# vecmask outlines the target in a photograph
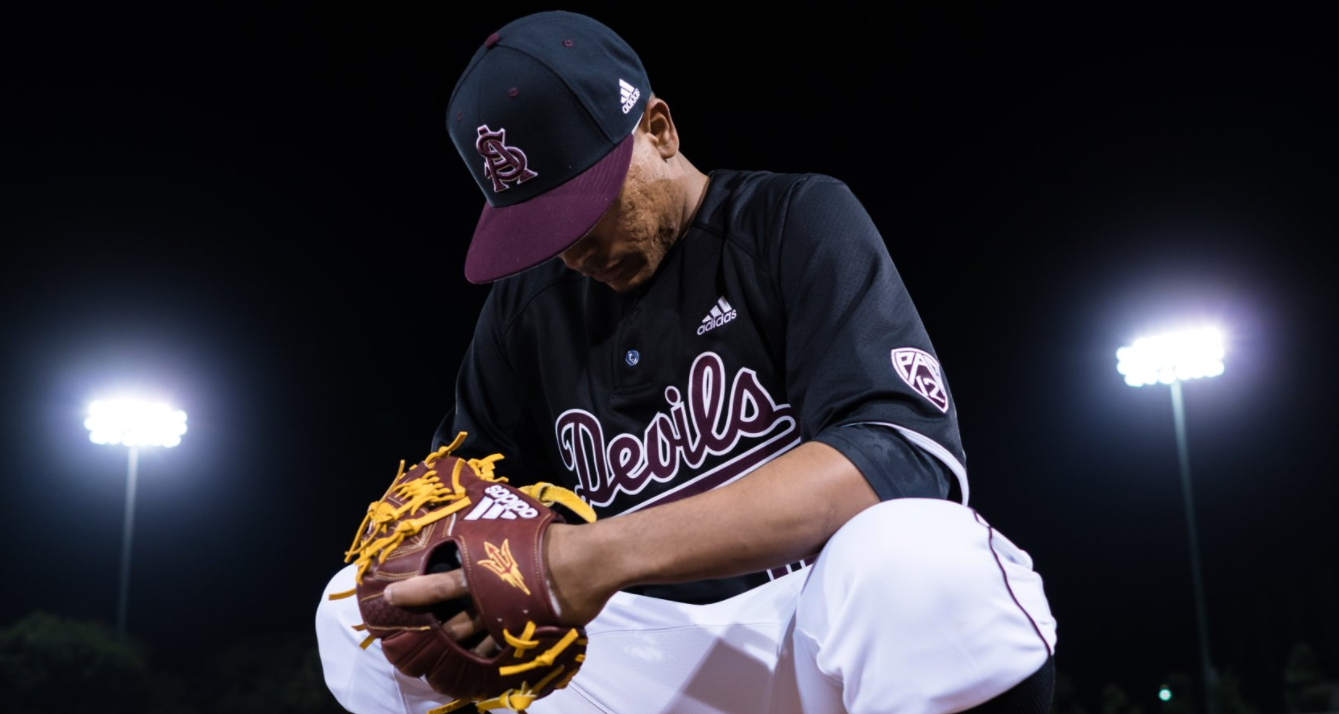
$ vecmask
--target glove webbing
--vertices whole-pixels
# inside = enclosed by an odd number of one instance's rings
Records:
[[[358,566],[356,578],[359,585],[374,556],[381,564],[407,538],[417,534],[425,527],[467,507],[471,502],[460,482],[460,471],[466,463],[483,481],[506,481],[505,477],[494,476],[494,463],[504,457],[498,453],[481,459],[457,460],[452,470],[450,486],[442,482],[434,468],[437,461],[448,455],[464,441],[465,433],[461,432],[453,442],[428,455],[423,462],[430,469],[420,478],[396,485],[404,474],[404,460],[400,462],[399,470],[391,486],[379,501],[371,503],[350,547],[345,554],[346,563],[356,558]],[[450,504],[419,518],[399,519],[424,507],[438,504]],[[398,509],[385,501],[392,493],[405,502]],[[396,526],[389,535],[382,536],[393,522]]]

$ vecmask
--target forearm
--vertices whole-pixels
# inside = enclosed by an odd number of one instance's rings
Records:
[[[559,600],[577,603],[605,599],[617,591],[634,585],[679,582],[756,572],[817,553],[836,530],[853,516],[879,500],[859,470],[843,454],[820,442],[807,442],[732,484],[687,499],[590,524],[551,531],[551,536],[563,543],[550,549],[550,568],[559,587]]]

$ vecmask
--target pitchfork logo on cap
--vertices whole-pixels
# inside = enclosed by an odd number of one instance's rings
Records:
[[[494,191],[499,193],[511,187],[511,184],[519,184],[536,177],[537,173],[527,167],[527,158],[524,152],[517,148],[506,144],[506,129],[493,131],[486,125],[480,125],[477,130],[476,150],[484,157],[484,174],[492,181]]]
[[[944,388],[939,364],[936,359],[927,352],[914,348],[899,348],[891,351],[891,359],[894,367],[901,378],[919,394],[941,411],[947,413],[949,405],[949,400]]]

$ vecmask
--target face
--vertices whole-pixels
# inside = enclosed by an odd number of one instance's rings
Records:
[[[639,129],[629,170],[621,190],[609,209],[589,233],[560,255],[566,266],[621,292],[627,292],[642,284],[653,275],[679,233],[681,220],[679,206],[675,199],[674,184],[667,164]]]

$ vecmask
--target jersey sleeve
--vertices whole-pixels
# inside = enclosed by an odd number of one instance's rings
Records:
[[[802,439],[820,441],[844,453],[862,472],[880,498],[956,496],[966,502],[966,473],[954,402],[936,354],[917,311],[869,214],[845,184],[827,177],[811,176],[793,185],[775,258],[786,323],[786,377],[789,396],[799,415]]]
[[[487,299],[476,324],[475,333],[462,361],[455,385],[455,405],[438,428],[433,440],[432,449],[448,444],[463,430],[468,435],[456,453],[462,457],[477,458],[497,453],[505,456],[496,468],[516,486],[540,481],[545,468],[534,460],[544,452],[536,443],[534,423],[528,409],[523,381],[514,369],[503,338],[506,325],[501,304],[501,290],[495,284]]]

